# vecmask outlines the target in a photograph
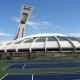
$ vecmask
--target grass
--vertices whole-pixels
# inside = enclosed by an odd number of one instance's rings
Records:
[[[80,68],[40,68],[38,69],[39,68],[33,69],[22,69],[24,70],[20,69],[12,70],[6,70],[8,69],[2,70],[2,69],[7,66],[11,64],[9,63],[4,63],[8,60],[0,60],[0,78],[4,76],[5,74],[10,73],[32,73],[30,74],[35,73],[42,73],[55,72],[79,72],[80,70]],[[79,62],[80,58],[72,58],[74,59],[69,59],[70,60],[78,60]],[[68,59],[67,59],[67,60],[68,60]]]

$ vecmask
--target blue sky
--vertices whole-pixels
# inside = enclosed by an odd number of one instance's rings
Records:
[[[9,40],[13,39],[13,37],[15,34],[19,24],[19,21],[21,9],[21,5],[24,5],[22,4],[33,6],[34,8],[31,15],[30,16],[26,25],[25,35],[27,35],[25,36],[34,34],[43,33],[57,33],[70,35],[75,36],[80,36],[80,0],[7,0],[5,3],[5,0],[0,0],[0,40]]]

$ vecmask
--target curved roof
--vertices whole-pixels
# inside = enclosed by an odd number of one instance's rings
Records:
[[[38,34],[34,35],[25,37],[15,40],[7,42],[4,42],[0,44],[0,52],[27,52],[25,53],[30,52],[39,52],[37,51],[42,52],[44,52],[42,51],[47,52],[80,52],[80,38],[72,37],[66,36],[68,35],[56,34]]]

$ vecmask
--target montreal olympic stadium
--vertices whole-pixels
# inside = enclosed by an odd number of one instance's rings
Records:
[[[25,6],[23,5],[22,7],[20,21],[18,29],[16,34],[14,40],[9,41],[5,42],[1,42],[0,45],[0,53],[3,57],[4,55],[7,56],[15,56],[13,57],[18,56],[23,56],[23,55],[29,58],[34,57],[45,57],[43,56],[50,57],[64,57],[68,56],[69,57],[73,57],[71,56],[76,57],[76,56],[79,57],[80,55],[80,38],[63,35],[53,34],[38,34],[30,36],[28,36],[24,37],[24,28],[27,21],[28,16],[29,16],[32,11],[33,8],[29,6]]]

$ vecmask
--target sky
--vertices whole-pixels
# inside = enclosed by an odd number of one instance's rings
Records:
[[[26,21],[25,32],[25,36],[33,35],[33,34],[50,33],[55,33],[67,35],[80,37],[80,0],[5,0],[7,1],[3,0],[0,0],[0,41],[3,40],[11,40],[15,37],[14,36],[16,33],[19,23],[20,14],[21,10],[21,6],[24,5],[28,5],[33,7],[33,10],[27,22]]]

